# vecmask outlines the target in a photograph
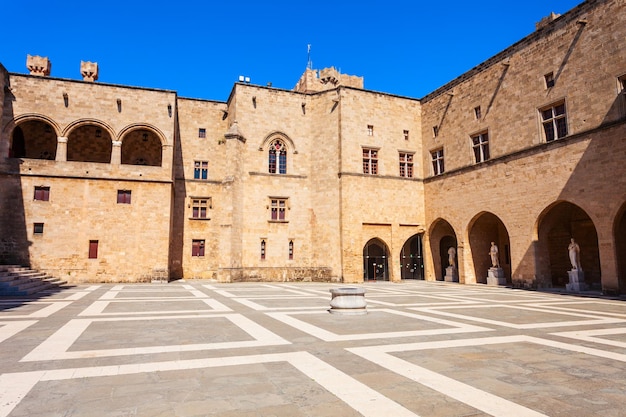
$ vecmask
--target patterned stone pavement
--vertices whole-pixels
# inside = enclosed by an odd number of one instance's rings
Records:
[[[298,284],[259,283],[225,284],[189,281],[164,284],[79,286],[33,299],[0,299],[0,416],[179,416],[312,416],[423,417],[498,416],[506,417],[543,416],[626,416],[626,301],[436,282],[370,283],[356,285],[365,288],[369,314],[352,316],[329,314],[330,288],[347,285],[302,283]]]

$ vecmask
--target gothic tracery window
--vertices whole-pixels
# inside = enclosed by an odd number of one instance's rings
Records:
[[[269,152],[269,162],[268,166],[269,170],[269,173],[273,173],[286,174],[287,168],[287,153],[285,145],[283,141],[279,139],[275,139],[270,143]]]

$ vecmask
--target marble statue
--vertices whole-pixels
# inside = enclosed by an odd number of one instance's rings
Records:
[[[580,270],[582,269],[580,265],[580,249],[579,245],[575,242],[574,238],[571,238],[570,243],[568,247],[568,252],[570,261],[572,266],[572,270]]]
[[[454,247],[450,247],[448,250],[448,258],[449,266],[454,267],[456,266],[455,259],[456,254],[456,250]]]
[[[498,268],[500,267],[499,258],[499,253],[498,248],[495,242],[491,242],[491,246],[489,252],[490,258],[491,256],[492,267],[494,268]]]

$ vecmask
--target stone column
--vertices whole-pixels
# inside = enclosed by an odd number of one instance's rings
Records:
[[[111,164],[114,165],[120,165],[121,163],[121,149],[122,141],[114,141],[116,140],[112,141],[112,145]]]
[[[66,137],[57,137],[57,145],[55,161],[67,161],[67,146],[68,138]]]

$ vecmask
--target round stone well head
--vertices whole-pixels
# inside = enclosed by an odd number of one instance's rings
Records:
[[[330,289],[331,297],[330,305],[331,307],[329,312],[333,314],[354,315],[367,314],[365,296],[365,289],[357,287],[340,287]]]

